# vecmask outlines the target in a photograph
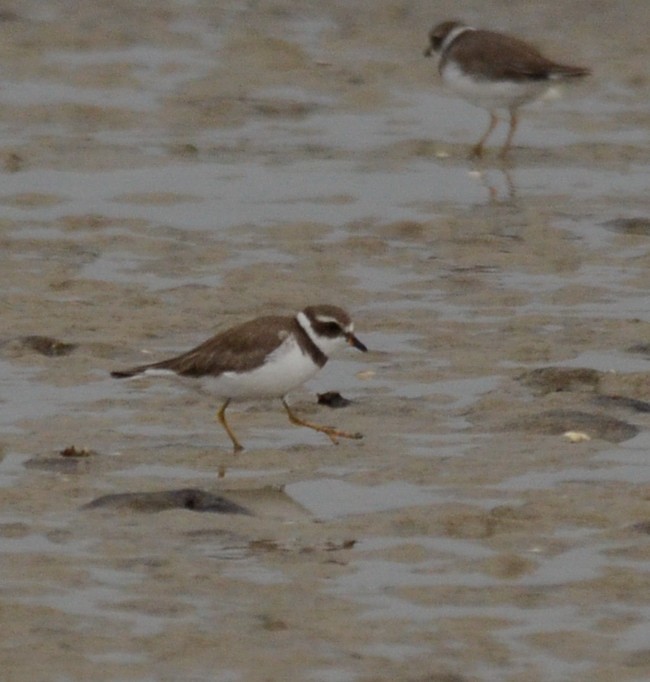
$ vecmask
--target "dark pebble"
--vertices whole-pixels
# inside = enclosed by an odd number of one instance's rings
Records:
[[[120,493],[100,497],[83,506],[83,509],[109,508],[120,509],[128,509],[144,512],[157,512],[172,509],[185,509],[200,512],[252,515],[249,510],[221,496],[198,489],[187,489],[153,492]]]
[[[318,403],[333,408],[342,408],[351,404],[350,400],[344,397],[338,392],[331,391],[317,395]]]

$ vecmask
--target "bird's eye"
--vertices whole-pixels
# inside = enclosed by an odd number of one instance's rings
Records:
[[[335,322],[330,322],[326,324],[326,328],[327,332],[333,335],[338,335],[341,331],[341,327]]]

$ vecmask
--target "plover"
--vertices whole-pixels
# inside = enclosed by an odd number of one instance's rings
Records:
[[[271,398],[280,398],[292,424],[310,428],[326,434],[335,445],[338,438],[362,438],[360,433],[348,433],[329,426],[314,424],[296,416],[287,404],[285,396],[319,371],[333,353],[347,343],[365,353],[368,348],[354,335],[354,326],[348,313],[338,306],[323,304],[307,307],[295,316],[262,316],[225,330],[191,350],[173,358],[124,370],[113,371],[110,375],[116,378],[126,378],[140,376],[178,376],[198,379],[206,389],[224,400],[216,415],[232,442],[235,454],[243,448],[226,419],[226,409],[232,401]]]
[[[459,21],[445,21],[435,26],[429,33],[430,44],[424,54],[430,57],[434,52],[439,55],[438,68],[444,83],[457,93],[477,106],[487,109],[490,113],[490,123],[485,133],[473,148],[472,155],[480,158],[485,143],[498,122],[497,111],[504,109],[509,111],[510,119],[509,131],[500,155],[506,157],[517,127],[519,107],[541,96],[556,81],[568,80],[586,76],[591,72],[588,68],[557,63],[544,57],[535,47],[517,38],[497,32],[476,29]]]

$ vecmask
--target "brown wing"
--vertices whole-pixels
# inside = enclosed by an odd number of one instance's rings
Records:
[[[589,69],[560,64],[546,58],[534,47],[523,41],[511,36],[490,31],[481,30],[464,32],[451,46],[446,57],[462,58],[469,71],[485,79],[534,80],[544,80],[554,77],[574,77],[588,75]]]
[[[148,369],[166,369],[187,377],[207,376],[217,376],[227,371],[242,372],[262,364],[266,357],[280,346],[286,337],[294,321],[290,318],[278,316],[268,316],[247,322],[229,329],[213,337],[191,350],[178,356],[159,362],[111,373],[115,377],[128,377],[143,373]]]

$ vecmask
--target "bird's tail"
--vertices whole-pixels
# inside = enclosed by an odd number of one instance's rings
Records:
[[[113,378],[130,378],[144,374],[150,370],[160,370],[163,375],[174,371],[170,368],[170,364],[174,359],[168,359],[153,363],[134,367],[121,370],[111,371],[110,374]]]
[[[579,78],[587,76],[591,74],[591,70],[586,67],[575,66],[560,64],[556,64],[552,70],[552,78],[561,79]]]
[[[114,378],[128,378],[136,376],[142,373],[147,368],[143,367],[130,368],[132,369],[111,371],[110,376]]]

